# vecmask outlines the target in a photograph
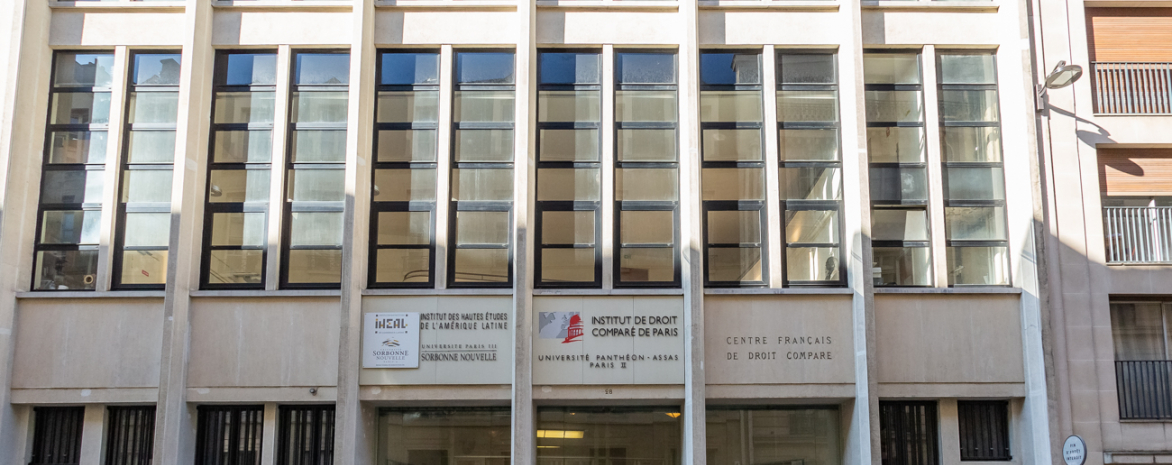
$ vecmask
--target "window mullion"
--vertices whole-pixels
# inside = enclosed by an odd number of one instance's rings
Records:
[[[118,193],[121,180],[122,148],[125,135],[124,126],[126,115],[128,90],[126,85],[129,66],[129,51],[127,46],[119,46],[115,48],[113,71],[111,79],[111,96],[105,168],[103,175],[104,187],[102,201],[101,227],[95,291],[110,291],[112,284],[115,227],[117,220]]]
[[[601,281],[602,289],[614,289],[614,276],[616,251],[615,238],[615,192],[615,155],[614,151],[615,135],[615,110],[614,45],[603,45],[601,59],[601,109],[602,117],[600,130],[601,134],[601,202],[599,206],[599,215],[601,236],[596,238],[595,245],[601,248]]]
[[[928,185],[929,189],[928,200],[928,210],[931,256],[935,287],[948,287],[949,283],[948,274],[947,255],[943,182],[942,149],[940,138],[939,93],[936,57],[934,45],[926,45],[923,50],[922,57],[923,102]]]
[[[276,85],[274,103],[275,111],[272,135],[272,148],[266,240],[266,262],[264,282],[266,290],[277,290],[279,285],[282,253],[281,252],[282,228],[285,200],[283,195],[285,186],[287,148],[289,131],[289,111],[291,94],[290,89],[292,66],[292,53],[289,46],[283,45],[278,48],[276,71]]]
[[[765,174],[766,178],[766,206],[767,222],[765,242],[767,251],[768,275],[767,288],[782,288],[783,255],[780,187],[779,174],[780,170],[776,90],[777,88],[776,63],[777,59],[774,45],[765,45],[762,55],[762,94],[764,99],[763,116]]]
[[[435,250],[433,266],[434,286],[438,289],[446,289],[448,284],[448,259],[450,243],[449,239],[451,171],[452,165],[451,151],[453,87],[454,76],[453,69],[454,57],[452,45],[444,45],[441,49],[440,57],[437,141],[436,159],[437,163],[436,176],[436,197],[434,219]]]

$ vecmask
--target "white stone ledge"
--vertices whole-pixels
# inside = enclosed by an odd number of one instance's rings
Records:
[[[537,8],[576,8],[597,10],[678,10],[679,2],[672,0],[537,0],[536,4]]]
[[[374,4],[375,8],[398,9],[428,9],[432,10],[453,9],[462,11],[475,10],[492,10],[497,9],[516,10],[518,4],[514,1],[490,0],[376,0]]]
[[[798,295],[849,295],[855,293],[852,289],[844,287],[791,287],[787,288],[705,288],[705,295],[781,295],[785,294]]]
[[[665,295],[683,295],[683,289],[643,289],[622,288],[618,289],[533,289],[533,296],[577,296],[614,295],[627,296],[650,295],[660,296]]]
[[[344,0],[228,0],[211,0],[211,4],[214,8],[225,9],[283,10],[299,11],[310,10],[314,11],[331,10],[351,11],[353,7],[352,2]]]
[[[190,387],[186,388],[187,401],[193,403],[257,403],[276,402],[280,403],[291,402],[335,402],[337,398],[337,388],[333,386],[302,386],[300,387]]]
[[[757,404],[776,405],[778,399],[784,399],[786,404],[836,404],[856,397],[855,383],[832,384],[828,383],[792,384],[719,384],[707,383],[706,388],[707,405],[752,405]]]
[[[268,290],[194,290],[190,292],[190,297],[215,297],[238,298],[261,297],[281,298],[288,297],[340,297],[340,290],[319,290],[305,289],[303,290],[276,290],[272,291]]]
[[[1025,382],[977,383],[979,382],[959,383],[920,383],[916,382],[898,383],[890,383],[878,382],[876,389],[876,395],[881,398],[904,398],[908,399],[925,398],[1021,398],[1026,396]]]
[[[514,291],[510,288],[466,288],[444,289],[432,289],[367,289],[362,291],[362,296],[448,296],[503,295],[512,295]]]
[[[702,10],[743,9],[797,10],[806,11],[839,11],[840,3],[835,0],[721,0],[700,0],[697,7]]]
[[[929,287],[921,288],[909,288],[892,287],[888,288],[874,288],[874,294],[1022,294],[1021,288],[1007,287],[966,287],[944,288],[933,288]]]
[[[397,406],[429,407],[434,406],[483,406],[494,405],[507,406],[511,398],[511,385],[503,384],[499,385],[362,385],[359,389],[359,399],[364,402],[370,402],[386,405],[393,402]]]
[[[16,293],[16,299],[68,299],[91,298],[156,298],[160,299],[165,298],[165,291],[160,290],[156,291],[104,291],[100,292],[94,291],[42,291],[20,292]]]
[[[51,0],[47,2],[50,8],[58,8],[76,10],[122,10],[145,11],[161,11],[184,12],[187,2],[182,0],[168,1],[152,1],[148,2],[136,1],[56,1]]]
[[[861,8],[865,10],[926,11],[974,11],[978,12],[997,11],[999,7],[999,3],[995,1],[969,0],[952,1],[944,0],[888,0],[870,1],[864,0],[861,4]]]
[[[139,388],[48,388],[44,389],[34,388],[11,388],[11,404],[74,404],[97,403],[155,403],[158,399],[158,389],[154,387],[143,387]]]

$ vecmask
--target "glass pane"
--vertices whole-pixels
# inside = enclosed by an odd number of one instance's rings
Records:
[[[456,217],[456,244],[461,245],[498,245],[503,246],[509,243],[510,224],[509,223],[509,212],[494,212],[458,211]]]
[[[435,53],[382,53],[381,60],[380,85],[394,85],[439,84],[439,54]]]
[[[176,123],[178,114],[178,92],[130,92],[129,99],[129,108],[128,123],[148,123],[171,124]]]
[[[872,271],[874,284],[880,286],[930,286],[930,275],[931,271],[929,249],[925,247],[899,248],[878,247],[873,249],[874,266]]]
[[[921,93],[917,91],[865,91],[867,122],[922,122],[922,112]]]
[[[175,145],[176,135],[175,131],[129,131],[127,145],[128,143],[127,163],[174,163]]]
[[[591,162],[600,161],[600,138],[598,129],[540,129],[538,137],[539,141],[538,154],[540,161],[570,161]]]
[[[124,247],[161,247],[165,248],[168,246],[171,217],[170,213],[126,213],[123,228],[123,243]]]
[[[673,248],[620,248],[620,271],[619,282],[669,282],[674,281],[674,263],[675,253]]]
[[[708,211],[707,216],[707,244],[741,244],[746,243],[757,244],[761,243],[761,213],[757,211]]]
[[[615,71],[618,82],[624,84],[669,84],[675,82],[676,57],[675,53],[617,53],[615,60]]]
[[[595,211],[543,211],[541,215],[541,244],[568,244],[595,245]]]
[[[600,197],[600,169],[562,169],[544,168],[539,170],[538,176],[537,201],[598,201]]]
[[[1006,232],[1004,207],[981,207],[945,207],[945,214],[947,239],[952,240],[1006,240]]]
[[[101,211],[45,211],[42,215],[41,233],[39,244],[97,244],[99,239]]]
[[[1005,285],[1009,284],[1007,256],[1007,249],[1003,247],[947,247],[947,258],[949,273],[949,285]]]
[[[1005,200],[1003,170],[999,167],[946,167],[945,173],[946,198],[950,200]]]
[[[80,250],[76,251],[44,251],[38,252],[36,258],[37,263],[34,269],[36,274],[34,289],[39,290],[91,290],[95,288],[95,280],[98,256],[98,250]]]
[[[454,152],[455,162],[512,162],[514,157],[514,134],[512,129],[455,129],[456,146]]]
[[[458,283],[474,283],[481,282],[488,283],[492,282],[499,283],[508,282],[509,272],[509,255],[507,249],[454,249],[455,257],[454,281]]]
[[[301,170],[288,170],[288,176],[287,201],[344,201],[344,169],[303,169]]]
[[[1111,322],[1116,360],[1126,361],[1143,360],[1166,360],[1168,356],[1165,345],[1164,314],[1161,303],[1110,303]]]
[[[214,203],[267,202],[270,194],[270,170],[210,170],[208,201]]]
[[[841,431],[839,427],[840,412],[839,408],[796,408],[789,406],[777,408],[765,407],[742,409],[731,409],[710,404],[707,413],[707,435],[708,463],[725,465],[742,464],[835,465],[841,464]],[[816,344],[811,351],[823,351]],[[785,355],[777,353],[777,359]]]
[[[595,274],[596,252],[594,248],[560,248],[554,249],[546,248],[541,251],[541,283],[578,282],[595,282]]]
[[[180,64],[181,56],[177,54],[135,54],[134,59],[132,84],[140,85],[178,86],[180,77]]]
[[[214,213],[212,219],[211,246],[265,246],[266,214],[262,212],[246,213],[237,213]]]
[[[840,243],[841,231],[839,225],[839,216],[837,211],[809,210],[785,210],[785,234],[787,244],[798,243],[827,244]]]
[[[950,162],[1001,162],[1001,140],[999,127],[943,127],[942,131],[944,160]]]
[[[599,53],[568,53],[542,52],[539,57],[539,65],[540,83],[545,84],[596,84],[600,82]]]
[[[965,55],[939,55],[939,63],[941,78],[941,84],[996,84],[994,54],[967,54]]]
[[[786,263],[787,281],[839,281],[841,255],[838,247],[786,247]]]
[[[340,283],[342,260],[342,250],[289,250],[288,255],[288,282],[292,284],[305,283]]]
[[[105,162],[107,146],[107,131],[51,131],[50,138],[49,158],[48,163],[59,164],[79,164],[83,163],[100,164]]]
[[[600,92],[593,90],[586,91],[540,91],[538,98],[538,122],[600,122]]]
[[[617,122],[677,122],[678,115],[675,91],[626,91],[618,90],[615,97],[615,118]]]
[[[436,169],[377,169],[374,176],[373,201],[379,202],[388,201],[434,201],[436,197]]]
[[[107,87],[111,85],[114,57],[112,53],[78,53],[58,52],[56,56],[56,67],[54,71],[54,78],[53,85],[57,87]]]
[[[377,136],[378,143],[376,156],[378,162],[435,162],[437,155],[437,130],[379,130]]]
[[[290,246],[341,246],[343,233],[342,212],[291,212]]]
[[[645,161],[649,162],[664,161],[672,162],[677,160],[677,151],[676,144],[677,138],[675,129],[622,129],[617,131],[617,137],[616,156],[618,160],[627,162],[636,161]]]
[[[166,275],[168,254],[168,250],[124,250],[122,254],[120,284],[128,285],[135,284],[164,284],[166,280]]]
[[[762,282],[762,271],[761,248],[709,248],[707,253],[708,259],[708,280],[715,282]]]
[[[944,122],[998,122],[998,112],[997,91],[987,90],[940,90],[941,106],[941,116]]]
[[[347,123],[348,92],[293,92],[291,115],[291,122],[298,123]]]
[[[708,161],[762,161],[762,138],[760,129],[703,129],[702,133],[703,145],[703,160]]]
[[[456,83],[461,84],[511,84],[514,80],[514,54],[497,52],[458,52],[456,56]]]
[[[397,464],[444,465],[502,465],[510,463],[511,414],[507,408],[396,410],[380,410],[378,417],[378,459],[375,463],[384,465]],[[448,459],[463,456],[475,457],[472,463],[462,464]],[[429,444],[421,449],[420,444]]]
[[[910,167],[906,166],[892,167],[881,167],[871,166],[870,171],[870,188],[872,201],[884,202],[913,201],[927,201],[927,183],[925,169],[921,167]]]
[[[263,284],[263,267],[264,255],[262,250],[210,250],[208,284]]]
[[[703,53],[700,57],[700,72],[702,84],[711,85],[761,84],[760,67],[760,55],[755,53],[747,54],[721,53]]]
[[[271,131],[265,130],[258,131],[216,131],[214,138],[213,161],[217,163],[266,163],[271,160],[272,148],[272,138]]]
[[[381,283],[427,283],[429,279],[431,261],[429,249],[377,249],[376,254],[376,272],[375,281]]]
[[[781,199],[786,200],[841,200],[842,191],[841,170],[837,168],[815,167],[797,167],[795,168],[781,168],[779,178],[781,189]]]
[[[378,212],[377,245],[422,245],[431,243],[431,212],[424,212],[415,211],[411,212]]]
[[[703,91],[701,95],[701,122],[762,122],[762,105],[760,91]]]
[[[625,210],[620,212],[620,245],[648,244],[655,245],[669,245],[674,243],[674,232],[675,228],[674,213],[670,211],[629,211]]]
[[[45,171],[43,181],[41,193],[41,204],[67,204],[102,203],[103,179],[104,172],[96,170],[71,170],[69,171]]]
[[[764,200],[765,193],[763,169],[759,168],[704,168],[702,172],[702,200]]]
[[[837,107],[837,91],[777,91],[777,117],[779,122],[837,122],[838,118]]]
[[[56,93],[52,94],[52,102],[50,108],[50,124],[108,124],[110,111],[110,93]]]
[[[121,198],[121,202],[126,203],[147,202],[170,203],[172,192],[172,170],[123,170],[123,186]]]
[[[274,85],[276,81],[276,54],[264,54],[234,53],[227,56],[227,69],[224,85]]]
[[[778,54],[778,82],[786,84],[835,84],[835,55],[829,54]]]
[[[275,92],[216,92],[214,104],[215,109],[214,118],[214,123],[273,123],[275,113]]]
[[[837,161],[839,157],[839,141],[837,129],[780,129],[779,134],[779,156],[782,161]]]
[[[919,58],[918,54],[864,54],[864,83],[869,84],[920,84]]]
[[[922,127],[887,127],[885,128],[867,128],[867,142],[870,161],[874,163],[910,163],[923,162],[925,158],[925,140]]]
[[[452,177],[453,181],[451,190],[452,200],[469,201],[511,201],[513,197],[513,171],[509,169],[453,169]]]
[[[927,211],[921,210],[872,209],[872,239],[877,240],[910,241],[929,241]]]
[[[377,122],[384,123],[438,122],[438,91],[401,91],[399,92],[379,92],[377,104]]]
[[[296,70],[294,78],[294,85],[345,85],[349,83],[350,65],[350,56],[346,53],[316,54],[305,53],[295,54],[296,64]]]
[[[615,171],[615,186],[616,200],[623,201],[675,201],[678,197],[677,170],[673,168],[661,169],[640,169],[620,168]]]

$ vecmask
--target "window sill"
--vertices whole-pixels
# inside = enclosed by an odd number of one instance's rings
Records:
[[[308,9],[327,9],[352,10],[353,3],[345,0],[211,0],[211,6],[219,8],[225,8],[248,9],[253,8],[262,9],[276,9],[285,8]]]
[[[546,288],[542,289],[533,289],[533,296],[596,296],[600,295],[604,296],[609,295],[626,296],[649,295],[678,295],[682,296],[684,293],[682,289],[663,288],[657,289],[624,288],[608,289],[555,289]]]
[[[874,294],[1022,294],[1021,288],[1007,287],[970,287],[948,288],[934,288],[930,287],[918,288],[903,288],[894,287],[890,288],[874,288]]]
[[[573,8],[606,9],[667,10],[678,10],[679,6],[679,2],[671,0],[554,0],[537,0],[536,5],[540,8]]]
[[[304,289],[292,290],[194,290],[190,292],[190,297],[223,297],[234,298],[257,297],[340,297],[341,293],[340,290],[327,289],[323,290]]]
[[[698,9],[760,9],[834,11],[838,11],[840,7],[839,1],[831,0],[699,0]]]
[[[705,295],[781,295],[785,294],[792,295],[846,295],[853,294],[853,289],[842,287],[790,287],[788,288],[711,288],[705,289]]]
[[[185,10],[187,2],[183,0],[174,0],[172,1],[152,1],[148,2],[136,1],[49,1],[47,5],[51,8],[56,8],[80,10],[121,10],[132,9],[138,11],[164,11],[181,12]]]
[[[490,0],[375,0],[374,5],[377,8],[385,8],[389,7],[398,8],[413,8],[434,9],[449,8],[472,9],[511,9],[515,10],[517,7],[517,2],[512,1]]]
[[[362,291],[362,296],[428,296],[461,295],[513,295],[513,288],[468,288],[438,289],[428,288],[420,289],[404,288],[402,289],[366,289]]]
[[[940,0],[877,0],[864,0],[860,7],[865,10],[869,9],[903,11],[954,11],[958,10],[965,11],[996,11],[1000,8],[998,2],[991,0],[987,1],[977,0],[960,0],[956,1]]]
[[[16,292],[16,299],[67,299],[92,298],[165,298],[165,291],[158,290],[152,291],[138,291],[36,291]]]

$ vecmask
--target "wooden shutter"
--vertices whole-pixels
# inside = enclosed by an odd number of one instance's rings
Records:
[[[1111,196],[1172,196],[1172,149],[1113,149],[1099,148],[1098,153],[1100,186],[1103,194]]]
[[[1086,8],[1090,60],[1098,62],[1172,62],[1172,8]]]

